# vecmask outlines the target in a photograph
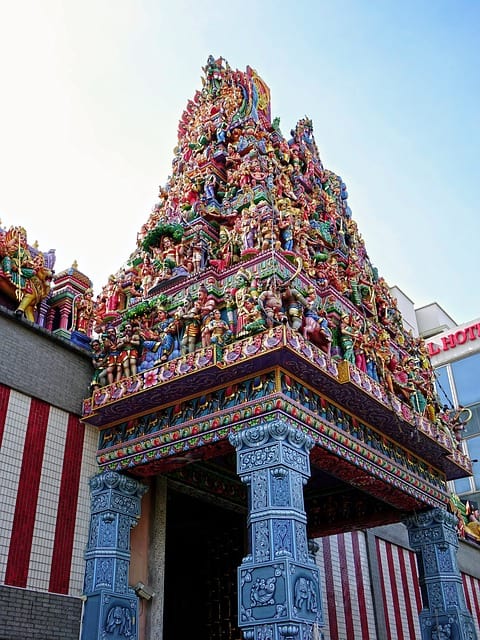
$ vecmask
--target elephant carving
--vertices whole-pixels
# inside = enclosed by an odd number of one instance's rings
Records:
[[[302,576],[296,580],[294,588],[294,604],[296,609],[300,610],[305,606],[306,611],[312,613],[317,613],[318,609],[316,591],[314,581]]]

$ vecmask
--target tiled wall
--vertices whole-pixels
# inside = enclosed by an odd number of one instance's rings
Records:
[[[317,563],[321,571],[324,624],[323,631],[327,640],[375,640],[397,638],[404,640],[416,640],[421,637],[418,614],[422,606],[415,554],[407,547],[372,533],[373,546],[370,557],[367,546],[368,532],[360,531],[317,539],[320,549],[317,555]],[[480,578],[462,572],[467,608],[472,614],[479,639],[480,637]],[[399,540],[408,536],[397,535],[402,525],[381,528],[382,533],[393,531],[393,538]],[[379,608],[381,631],[376,627],[374,611]],[[478,569],[480,552],[476,552],[476,565],[471,569]],[[378,603],[374,601],[375,586],[379,586],[377,592]]]
[[[89,516],[88,478],[95,473],[96,430],[80,424],[75,416],[10,389],[0,409],[4,424],[0,455],[0,484],[3,500],[0,522],[0,582],[16,587],[81,595],[83,583],[83,556],[88,532]],[[69,449],[69,439],[72,440],[67,465],[64,459]],[[65,517],[69,508],[75,510],[69,519]],[[51,589],[51,582],[63,586]],[[63,499],[63,511],[58,509]],[[73,449],[80,444],[78,450]]]

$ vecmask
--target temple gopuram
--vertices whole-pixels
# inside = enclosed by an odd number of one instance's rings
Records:
[[[327,640],[317,539],[403,521],[417,559],[422,602],[419,624],[423,640],[477,638],[472,616],[467,607],[457,562],[458,532],[447,482],[472,474],[472,463],[459,446],[449,414],[443,411],[436,396],[433,372],[424,341],[407,330],[395,298],[372,262],[349,206],[346,186],[340,177],[323,166],[310,119],[304,116],[286,136],[272,115],[269,88],[253,69],[235,70],[223,58],[208,57],[201,85],[181,115],[171,174],[132,246],[132,254],[94,299],[89,281],[66,271],[58,281],[46,315],[59,333],[70,331],[77,345],[91,348],[94,374],[82,408],[82,423],[98,430],[97,473],[90,480],[91,507],[85,572],[82,640],[138,638],[141,607],[151,606],[148,638],[196,637],[202,640]],[[25,243],[18,230],[0,240],[3,273],[12,273],[9,295],[16,313],[29,315],[19,288],[27,289],[27,264],[13,270]],[[152,585],[129,580],[132,536],[148,538],[141,555]],[[48,264],[33,269],[37,280]]]

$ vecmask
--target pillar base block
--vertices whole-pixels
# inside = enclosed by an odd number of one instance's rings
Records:
[[[432,613],[428,610],[422,610],[419,615],[420,625],[422,636],[422,640],[475,640],[476,634],[472,617],[468,611],[461,611],[457,609],[451,610],[445,610],[438,614]]]
[[[281,626],[304,623],[315,624],[322,624],[319,578],[319,569],[313,564],[307,565],[285,559],[280,561],[249,566],[243,565],[238,569],[239,599],[239,624],[240,628],[268,621],[275,621],[275,626]]]
[[[118,640],[127,638],[134,640],[138,637],[137,627],[138,623],[138,599],[135,594],[122,596],[112,593],[101,592],[89,594],[84,606],[82,629],[82,640],[98,639]]]

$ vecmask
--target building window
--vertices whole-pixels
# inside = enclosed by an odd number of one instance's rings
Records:
[[[478,381],[478,373],[480,370],[480,353],[478,353],[450,364],[455,382],[458,404],[465,406],[480,402],[480,385]]]
[[[438,397],[441,405],[446,404],[453,407],[454,403],[449,377],[448,366],[444,366],[435,370],[435,374],[436,382],[435,384]]]
[[[461,478],[463,479],[456,480],[454,481],[455,493],[460,496],[462,494],[469,493],[472,489],[471,490],[470,478]]]
[[[470,457],[472,461],[476,460],[480,460],[480,438],[478,435],[477,437],[471,438],[466,441],[467,446]],[[473,478],[475,485],[475,490],[480,490],[480,462],[473,462],[473,472],[474,476]]]
[[[436,378],[436,388],[440,404],[446,404],[452,407],[465,406],[471,410],[472,416],[462,433],[463,444],[462,448],[472,460],[480,460],[480,385],[479,381],[480,363],[480,352],[438,368],[435,372]],[[465,499],[471,499],[473,492],[480,491],[480,462],[473,462],[473,476],[456,480],[453,484],[455,493]]]
[[[476,434],[480,434],[480,404],[476,404],[476,405],[468,407],[472,413],[472,417],[465,427],[462,433],[463,438],[467,438]],[[476,458],[479,456],[471,456]]]

